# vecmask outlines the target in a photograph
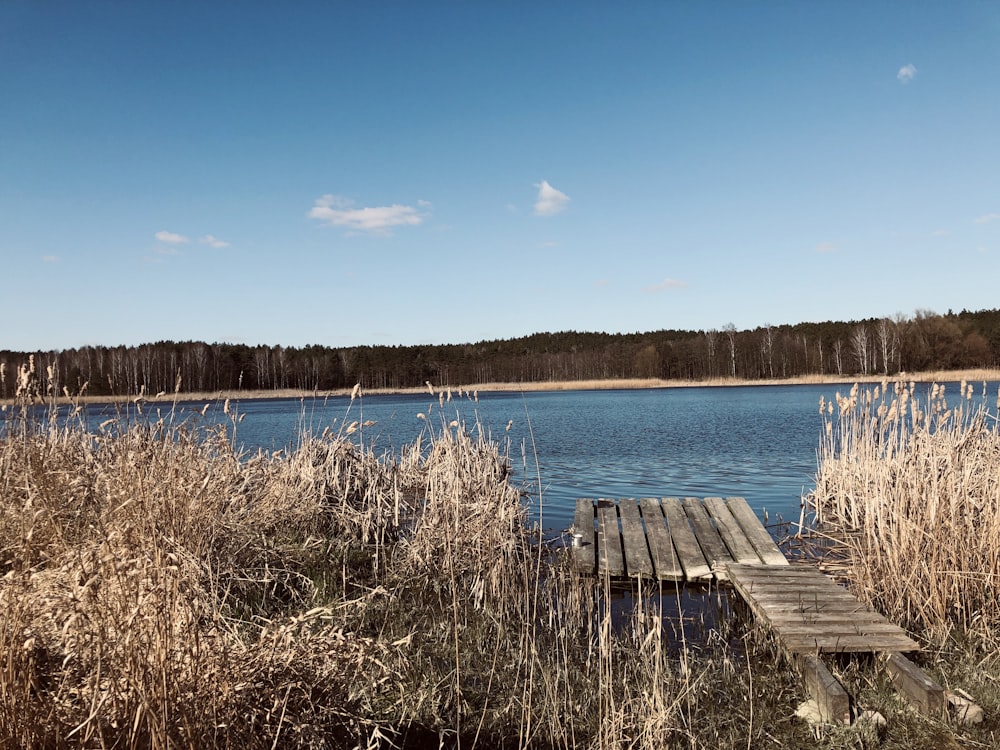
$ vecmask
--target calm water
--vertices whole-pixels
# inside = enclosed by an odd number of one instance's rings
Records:
[[[801,495],[811,488],[822,424],[817,408],[821,395],[828,400],[846,386],[800,385],[793,386],[699,387],[652,390],[591,391],[480,395],[478,402],[455,398],[442,406],[430,395],[367,396],[352,403],[346,398],[291,400],[247,400],[235,406],[243,417],[237,429],[238,442],[247,450],[293,448],[302,428],[318,434],[326,428],[337,429],[356,420],[376,423],[352,435],[379,452],[395,452],[429,429],[440,431],[444,422],[459,418],[471,431],[477,424],[508,448],[519,482],[524,480],[533,514],[545,529],[558,530],[570,525],[577,497],[602,497],[742,495],[758,513],[797,521]],[[205,419],[226,420],[221,404],[211,403]],[[87,419],[94,425],[108,415],[107,409],[92,408]],[[182,405],[182,414],[199,414],[205,403]],[[958,400],[958,385],[948,385],[949,400]],[[995,398],[996,384],[988,390]]]

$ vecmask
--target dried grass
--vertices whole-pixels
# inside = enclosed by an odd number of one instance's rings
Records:
[[[0,747],[208,747],[249,749],[283,747],[631,747],[838,746],[843,733],[818,738],[790,718],[802,690],[767,641],[749,638],[725,616],[692,639],[674,593],[658,589],[633,591],[627,612],[609,582],[582,581],[563,556],[541,546],[528,521],[521,491],[511,484],[507,449],[458,419],[432,427],[398,455],[377,455],[345,434],[302,435],[293,452],[237,454],[238,409],[230,404],[230,421],[220,428],[164,419],[108,422],[94,435],[76,423],[33,422],[8,409],[0,441]],[[814,506],[826,527],[838,529],[858,586],[884,609],[942,639],[959,629],[995,644],[997,550],[987,543],[998,534],[996,426],[982,415],[947,407],[940,396],[914,408],[913,386],[896,385],[891,396],[852,392],[831,412]],[[723,606],[717,592],[708,592],[705,607]]]
[[[987,411],[993,396],[962,382],[959,392],[946,396],[944,387],[933,385],[927,398],[917,396],[914,383],[888,383],[862,390],[856,386],[834,404],[821,404],[825,425],[815,491],[806,498],[820,528],[838,543],[833,554],[843,557],[855,589],[889,616],[922,635],[929,642],[942,645],[954,638],[969,638],[989,649],[1000,647],[1000,544],[1000,437],[996,418]]]
[[[234,451],[237,410],[231,405],[231,421],[220,428],[172,419],[107,423],[94,435],[78,424],[34,423],[10,409],[0,437],[0,740],[0,747],[218,747],[223,748],[424,746],[428,742],[467,747],[712,747],[746,728],[738,719],[753,685],[725,638],[700,648],[673,645],[658,594],[640,596],[632,614],[614,613],[612,592],[582,581],[563,558],[539,548],[503,447],[459,419],[431,430],[397,456],[379,456],[338,434],[303,435],[292,453],[241,455]],[[712,723],[720,700],[739,707]]]

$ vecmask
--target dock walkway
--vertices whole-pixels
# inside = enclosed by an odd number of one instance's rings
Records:
[[[777,566],[729,566],[729,580],[757,617],[767,624],[786,650],[792,654],[806,654],[844,652],[873,652],[918,651],[920,647],[905,631],[862,603],[844,588],[810,565]]]
[[[572,560],[579,571],[597,576],[682,582],[724,581],[730,583],[754,615],[769,627],[781,649],[792,658],[826,720],[851,721],[850,698],[820,658],[823,653],[887,653],[887,667],[894,685],[925,713],[941,716],[946,692],[900,653],[920,650],[920,646],[900,628],[855,598],[851,593],[810,565],[791,565],[743,498],[701,498],[581,499],[577,501],[573,532]]]
[[[727,567],[731,564],[781,566],[789,563],[743,497],[678,498],[662,498],[577,500],[573,530],[578,536],[573,552],[575,563],[581,571],[613,576],[641,577],[670,581],[707,581],[714,577],[720,580],[727,580]]]

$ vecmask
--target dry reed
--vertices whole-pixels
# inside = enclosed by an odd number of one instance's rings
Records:
[[[460,418],[431,430],[397,456],[378,456],[344,434],[303,435],[295,451],[242,455],[236,451],[237,406],[230,405],[231,421],[218,428],[166,418],[107,422],[95,435],[76,422],[37,421],[11,409],[0,436],[0,747],[212,747],[225,748],[426,746],[499,747],[717,747],[766,740],[776,727],[753,720],[752,707],[776,704],[790,717],[795,685],[771,658],[751,672],[743,654],[717,632],[699,645],[676,640],[657,590],[636,593],[631,612],[616,612],[611,587],[582,580],[562,556],[540,549],[518,488],[512,485],[506,449]],[[784,731],[800,738],[811,736],[789,720]]]
[[[986,407],[993,396],[962,382],[959,392],[946,399],[944,386],[933,385],[926,396],[918,396],[914,383],[887,383],[861,390],[856,384],[848,395],[821,406],[826,433],[821,442],[816,487],[806,500],[821,530],[839,543],[834,553],[844,557],[848,575],[857,591],[891,617],[940,645],[955,637],[971,637],[987,649],[1000,645],[1000,544],[1000,441],[995,414]]]

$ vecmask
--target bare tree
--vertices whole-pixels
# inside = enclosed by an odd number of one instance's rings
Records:
[[[705,332],[705,336],[708,359],[708,375],[713,378],[716,373],[715,359],[716,355],[716,347],[718,331],[715,328]]]
[[[869,370],[869,339],[867,329],[864,324],[860,324],[851,332],[850,342],[862,375],[867,375]]]
[[[838,375],[843,375],[843,363],[842,352],[843,344],[842,340],[838,339],[833,342],[833,350],[835,367]]]
[[[765,323],[761,340],[762,365],[766,366],[769,379],[774,379],[773,356],[773,334],[772,329],[769,323]]]
[[[736,376],[736,355],[735,338],[736,330],[733,323],[729,323],[723,327],[723,331],[727,336],[729,343],[731,367],[730,369],[731,375],[734,379]]]
[[[876,330],[877,339],[882,360],[883,372],[886,376],[889,374],[890,365],[896,359],[899,340],[895,324],[887,318],[882,318],[878,323]]]

